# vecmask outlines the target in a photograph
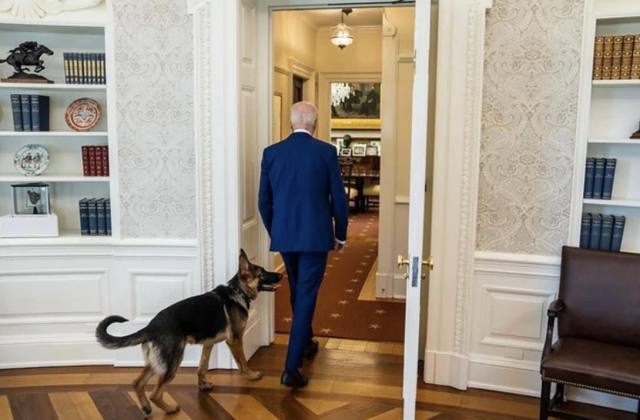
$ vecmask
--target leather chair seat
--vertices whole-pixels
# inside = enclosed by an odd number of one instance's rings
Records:
[[[575,338],[560,338],[552,347],[552,352],[542,360],[542,368],[543,380],[571,384],[597,390],[624,395],[636,399],[640,398],[640,349]]]

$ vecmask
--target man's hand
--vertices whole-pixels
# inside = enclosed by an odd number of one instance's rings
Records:
[[[334,250],[335,252],[339,252],[344,249],[345,243],[341,243],[337,241],[336,241],[334,246]]]

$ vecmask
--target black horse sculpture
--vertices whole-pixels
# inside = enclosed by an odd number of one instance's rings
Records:
[[[16,73],[8,79],[38,79],[53,83],[42,76],[33,74],[25,73],[30,69],[22,67],[29,66],[35,66],[34,72],[38,73],[45,69],[44,62],[40,57],[43,55],[53,55],[54,53],[50,49],[43,45],[39,45],[37,42],[29,41],[21,44],[16,48],[9,51],[10,55],[6,59],[2,60],[0,58],[0,63],[6,63],[12,66]]]

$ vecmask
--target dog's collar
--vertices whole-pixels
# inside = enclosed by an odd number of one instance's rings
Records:
[[[243,299],[245,305],[245,309],[249,309],[251,303],[251,299],[244,292],[240,287],[233,285],[228,287],[236,294],[240,295]]]

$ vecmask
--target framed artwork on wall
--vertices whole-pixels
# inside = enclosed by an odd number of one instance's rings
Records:
[[[381,83],[373,82],[367,83],[331,83],[331,129],[380,129],[381,125],[380,114],[380,95]]]
[[[379,151],[377,146],[367,146],[366,153],[367,156],[379,156]]]
[[[350,148],[342,148],[340,151],[340,156],[352,156],[352,149]]]
[[[352,146],[352,156],[356,156],[360,157],[362,156],[366,156],[366,152],[367,146],[363,144],[357,144]]]
[[[272,106],[273,108],[273,130],[272,139],[273,143],[279,142],[282,138],[282,103],[283,95],[280,93],[274,93]]]

